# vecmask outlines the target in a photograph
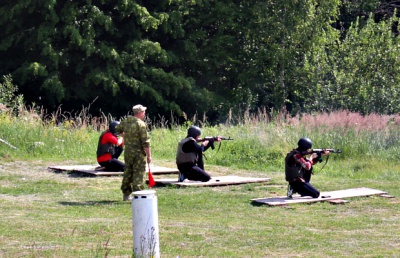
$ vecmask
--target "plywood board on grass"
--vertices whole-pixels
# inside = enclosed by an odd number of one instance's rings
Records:
[[[164,186],[169,185],[174,185],[182,187],[203,187],[218,186],[235,185],[239,184],[258,183],[267,182],[271,179],[269,178],[254,178],[234,176],[221,176],[217,177],[212,177],[211,181],[205,182],[185,180],[184,182],[178,182],[178,178],[174,179],[155,179],[156,185]]]
[[[383,191],[369,188],[361,187],[363,188],[357,188],[341,190],[326,192],[321,192],[320,197],[318,198],[307,197],[307,196],[303,197],[295,195],[294,194],[292,199],[288,199],[286,196],[282,197],[262,198],[251,199],[252,203],[265,204],[271,206],[279,206],[298,203],[304,203],[319,202],[340,199],[344,198],[357,197],[376,195],[383,195],[388,193]]]
[[[114,172],[102,170],[105,168],[103,168],[98,165],[70,165],[68,166],[49,166],[48,168],[53,170],[64,171],[68,171],[81,173],[90,175],[99,176],[112,176],[121,175],[124,173],[122,172]],[[176,169],[170,168],[153,165],[150,165],[150,170],[153,175],[170,174],[177,174],[180,172]],[[146,172],[148,171],[148,167],[146,167]]]

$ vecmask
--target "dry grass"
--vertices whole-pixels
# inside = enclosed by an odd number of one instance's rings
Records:
[[[291,117],[286,118],[286,124],[296,127],[305,127],[309,129],[318,128],[318,129],[322,128],[328,131],[331,131],[339,128],[343,130],[368,131],[381,132],[400,125],[400,115],[385,115],[371,114],[364,116],[358,113],[353,113],[346,111],[335,111],[331,113],[320,113],[315,115],[305,114],[301,116]]]

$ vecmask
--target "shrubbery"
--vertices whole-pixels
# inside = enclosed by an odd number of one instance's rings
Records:
[[[23,95],[16,95],[18,88],[17,86],[13,84],[12,79],[10,75],[6,75],[8,76],[3,76],[3,81],[0,85],[0,110],[2,113],[12,111],[17,111],[23,104],[24,98],[23,100]]]

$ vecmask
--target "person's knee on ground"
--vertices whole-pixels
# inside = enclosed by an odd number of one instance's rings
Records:
[[[207,182],[211,180],[211,177],[209,176],[205,176],[200,180],[203,182]]]
[[[317,192],[313,193],[311,197],[316,198],[318,198],[320,196],[320,192],[319,191],[315,191]]]

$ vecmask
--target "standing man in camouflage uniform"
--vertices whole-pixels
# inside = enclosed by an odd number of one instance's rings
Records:
[[[144,190],[145,184],[146,161],[150,166],[151,157],[150,139],[145,122],[144,123],[145,112],[147,108],[141,105],[135,105],[133,108],[133,116],[129,116],[118,125],[116,129],[119,133],[124,133],[125,147],[124,153],[125,167],[121,188],[123,195],[123,200],[127,201],[131,200],[130,194],[134,191]]]

